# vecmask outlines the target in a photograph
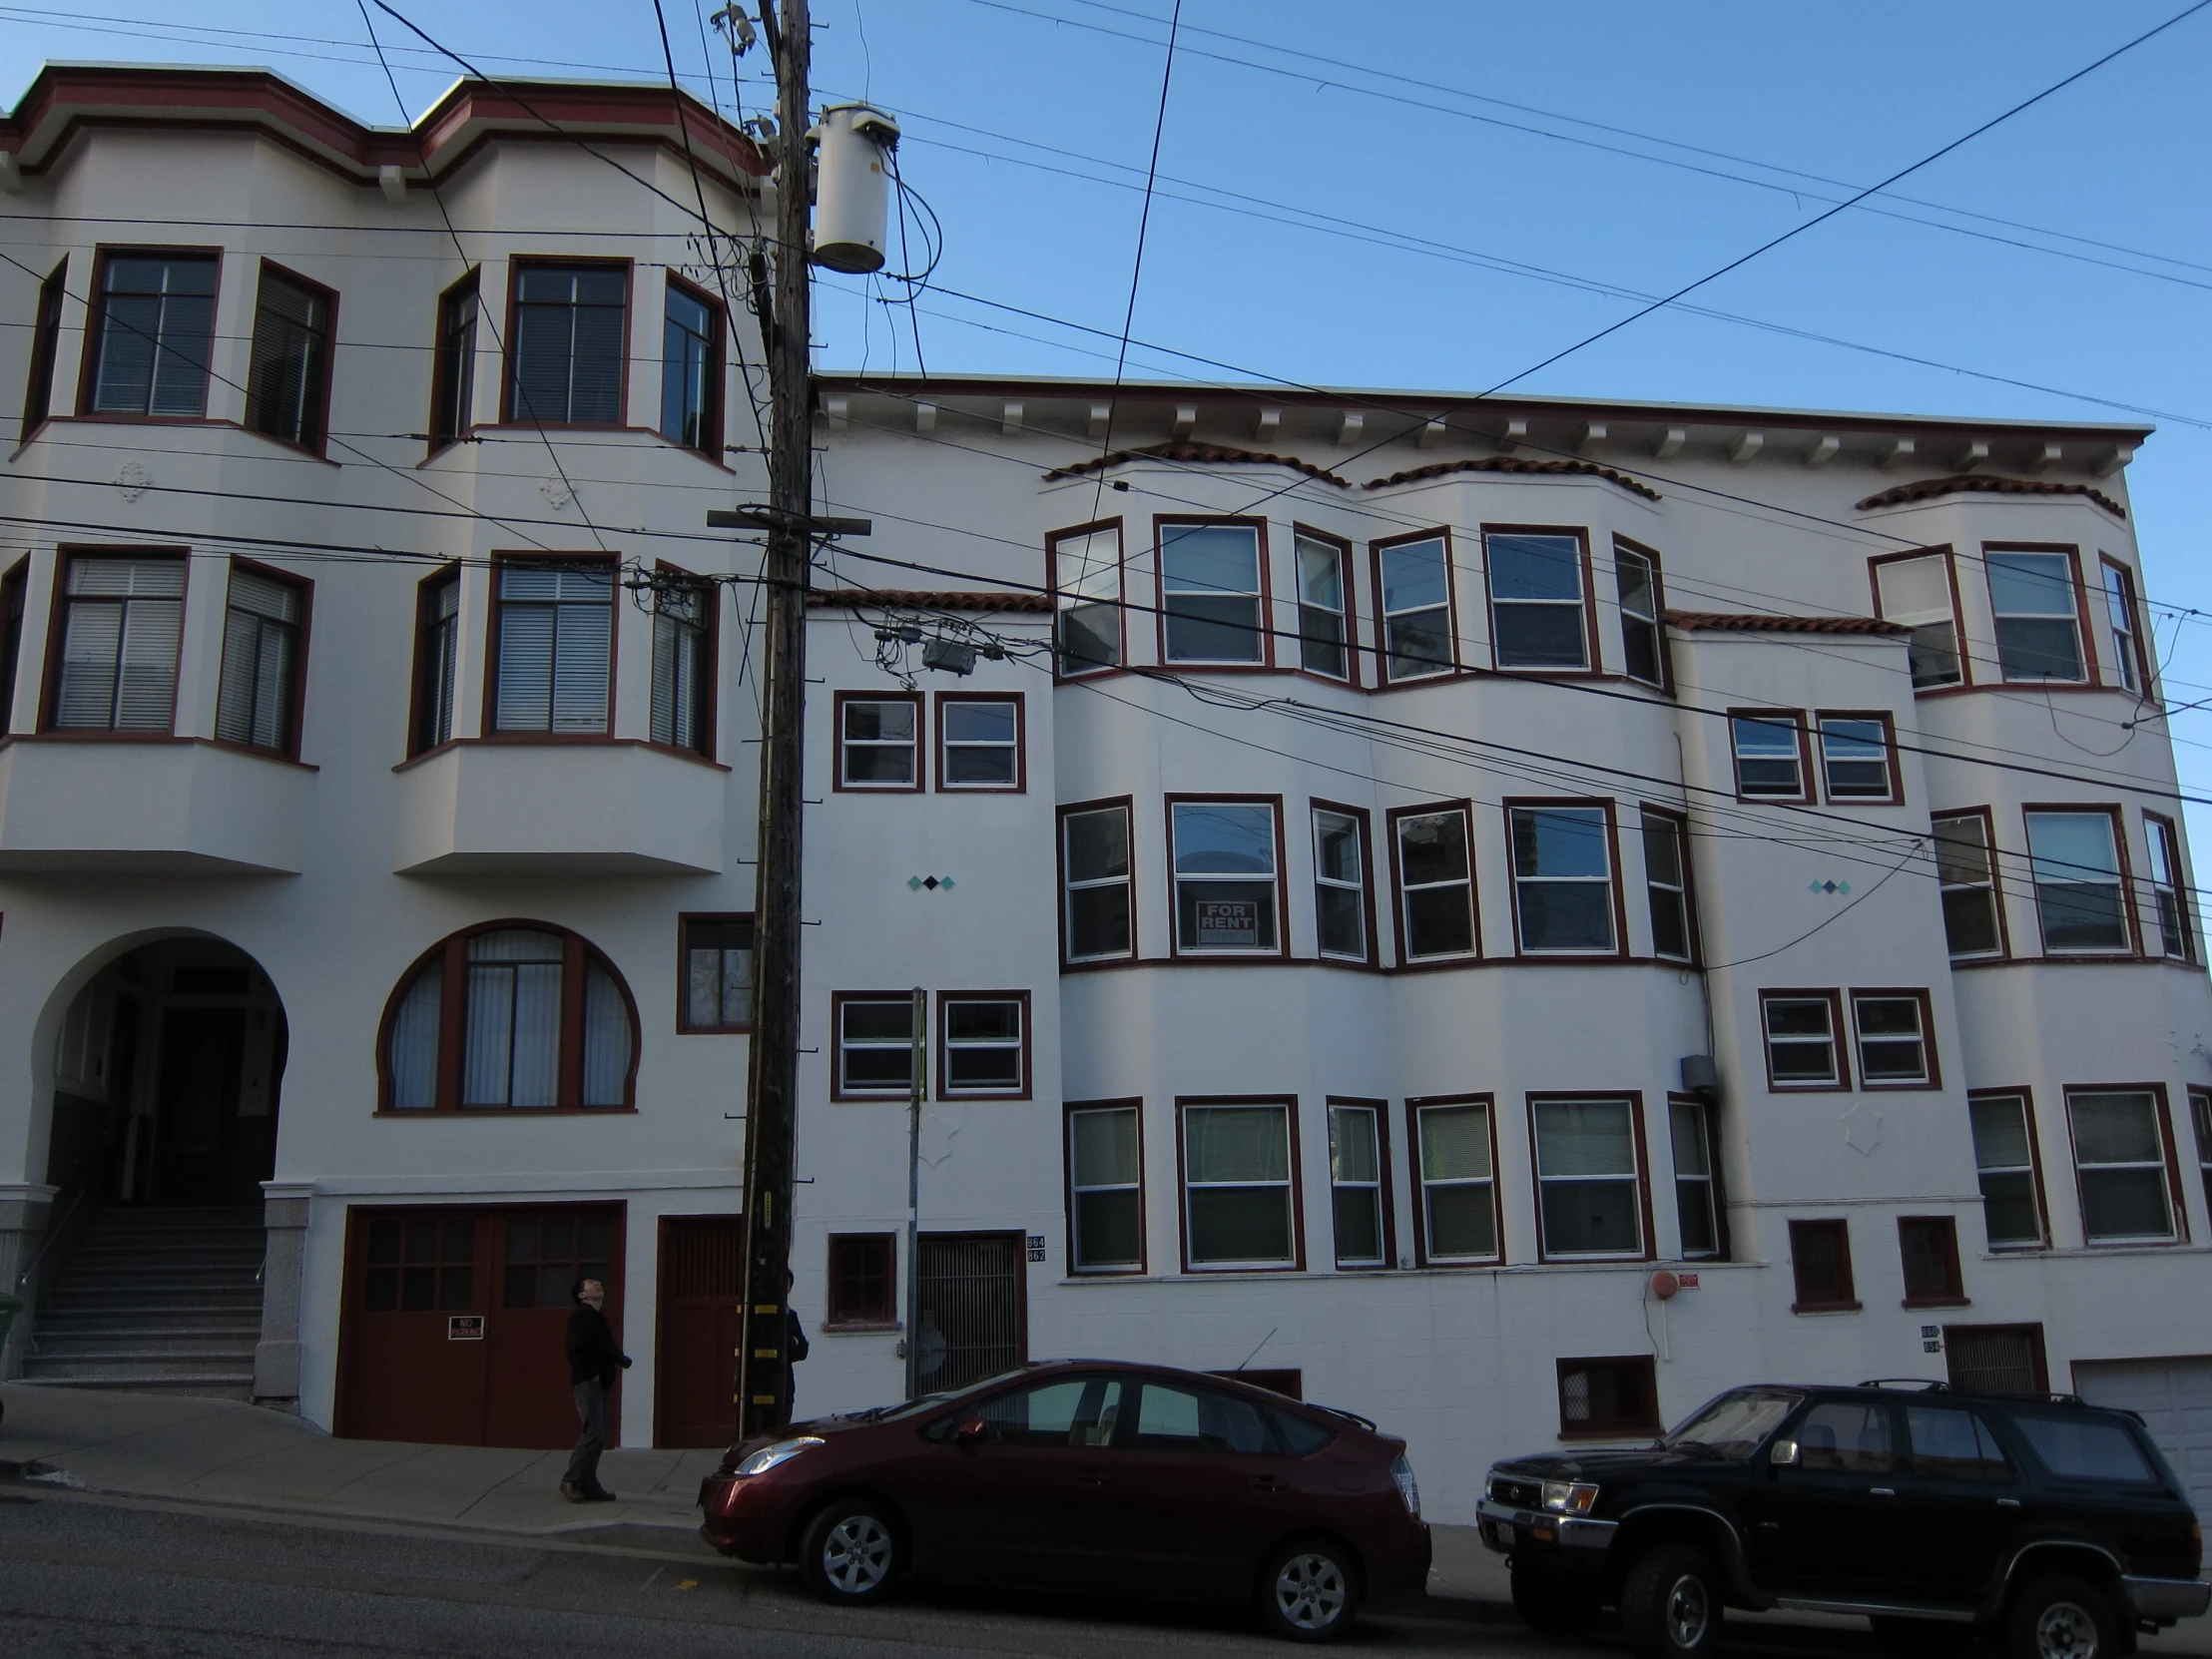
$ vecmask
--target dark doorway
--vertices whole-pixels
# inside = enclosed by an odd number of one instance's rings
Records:
[[[668,1447],[727,1446],[734,1438],[734,1394],[738,1313],[743,1291],[743,1225],[739,1217],[665,1218],[661,1225],[655,1444]]]
[[[920,1392],[953,1390],[1021,1365],[1026,1357],[1026,1334],[1023,1237],[1018,1234],[921,1235],[917,1250],[916,1369]]]
[[[596,1278],[606,1286],[605,1316],[622,1340],[623,1206],[530,1205],[493,1208],[353,1206],[348,1216],[345,1300],[341,1311],[337,1433],[351,1437],[556,1449],[573,1444],[578,1432],[564,1348],[573,1282]],[[608,1445],[619,1444],[620,1383],[608,1404]]]
[[[255,1195],[238,1190],[248,1172],[233,1169],[238,1138],[238,1110],[246,1044],[246,1012],[243,1008],[173,1007],[165,1011],[161,1029],[161,1064],[156,1129],[161,1155],[154,1169],[150,1201],[157,1205],[217,1205],[250,1202]]]

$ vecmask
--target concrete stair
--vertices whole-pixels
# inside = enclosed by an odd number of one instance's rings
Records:
[[[262,1289],[259,1278],[266,1243],[260,1212],[256,1208],[156,1209],[118,1207],[105,1210],[83,1237],[51,1291],[41,1300],[25,1361],[25,1382],[246,1399],[252,1396],[254,1354],[260,1331]]]

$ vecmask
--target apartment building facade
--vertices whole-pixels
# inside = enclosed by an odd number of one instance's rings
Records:
[[[2086,1392],[2142,1407],[2201,1490],[2212,1476],[2185,1409],[2212,1389],[2206,1323],[2212,1007],[2125,471],[2143,428],[1317,389],[829,375],[817,394],[823,509],[874,525],[822,555],[812,596],[797,1299],[817,1340],[796,1383],[801,1411],[855,1408],[928,1387],[1067,1353],[1241,1371],[1405,1433],[1438,1516],[1466,1519],[1488,1458],[1541,1445],[1646,1436],[1720,1387],[1755,1378],[1910,1376]],[[255,1392],[346,1434],[556,1444],[568,1431],[551,1352],[569,1278],[602,1271],[636,1368],[618,1405],[630,1443],[712,1441],[725,1412],[752,935],[755,548],[704,532],[705,509],[761,495],[745,369],[758,339],[689,214],[694,165],[719,232],[751,234],[767,163],[703,109],[626,88],[456,89],[407,135],[360,128],[266,76],[52,70],[8,126],[10,360],[28,395],[1,509],[9,698],[0,766],[0,1166],[18,1265],[98,1212],[260,1203],[267,1236]]]

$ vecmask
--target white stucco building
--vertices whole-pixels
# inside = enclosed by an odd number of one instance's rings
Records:
[[[1946,1375],[1985,1386],[2072,1388],[2143,1407],[2203,1493],[2212,1469],[2181,1408],[2209,1392],[2211,1004],[2169,750],[2124,468],[2144,429],[1400,392],[827,376],[818,395],[823,508],[874,526],[822,559],[812,632],[797,1299],[816,1341],[797,1382],[803,1411],[894,1397],[909,1334],[933,1382],[1066,1353],[1251,1371],[1406,1434],[1438,1518],[1466,1519],[1488,1458],[1567,1439],[1634,1436],[1747,1379]],[[258,73],[50,69],[8,123],[0,382],[27,387],[23,432],[0,485],[8,733],[0,748],[0,1262],[40,1294],[9,1369],[246,1388],[345,1434],[557,1444],[571,1433],[555,1335],[574,1273],[604,1271],[632,1355],[619,1415],[628,1442],[712,1440],[727,1400],[755,829],[754,547],[703,530],[706,510],[760,497],[759,443],[737,353],[759,363],[757,326],[698,237],[692,164],[719,230],[751,235],[766,164],[704,110],[630,87],[457,88],[408,133],[368,130]],[[903,1306],[912,990],[928,1004],[918,1323]],[[148,1326],[126,1286],[166,1272],[209,1291],[201,1325]]]

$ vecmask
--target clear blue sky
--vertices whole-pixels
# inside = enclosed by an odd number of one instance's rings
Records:
[[[1838,191],[1888,176],[2180,9],[2186,0],[1960,0],[1819,6],[1743,0],[1660,7],[1621,0],[1376,5],[1186,0],[1136,313],[1136,336],[1304,382],[1480,389],[1521,369],[1664,292],[1816,214]],[[1878,212],[1851,210],[1699,293],[1694,303],[1764,324],[1662,311],[1520,383],[1526,391],[1960,414],[2157,421],[2130,475],[2152,597],[2212,611],[2212,178],[2211,9],[1901,184]],[[945,225],[942,284],[1114,332],[1121,323],[1160,87],[1167,0],[817,0],[817,83],[826,96],[869,95],[905,122],[904,173]],[[95,12],[0,6],[0,80],[12,100],[47,58],[268,64],[367,121],[398,116],[350,0],[219,0],[181,7],[94,0]],[[392,3],[493,74],[662,76],[652,0],[479,0],[465,7]],[[1110,372],[1113,344],[932,293],[918,320],[932,370]],[[820,306],[825,365],[889,364],[890,317],[862,283],[832,278]],[[2212,616],[2158,627],[2172,702],[2212,697]],[[411,115],[455,73],[374,9]],[[2212,709],[2172,718],[2186,787],[2212,796]],[[704,91],[703,0],[664,0],[680,72]],[[1200,372],[1137,350],[1132,374]],[[2199,855],[2212,858],[2212,812],[2192,811]],[[728,59],[713,56],[726,107]]]

